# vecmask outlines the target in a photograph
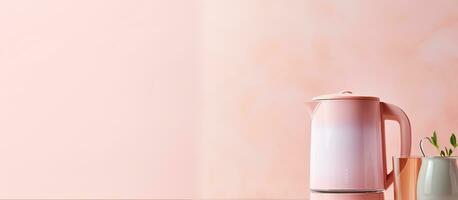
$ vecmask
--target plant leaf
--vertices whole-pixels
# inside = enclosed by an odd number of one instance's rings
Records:
[[[448,156],[451,156],[453,152],[452,149],[449,149]]]
[[[439,147],[437,135],[435,130],[433,133],[433,136],[431,138],[431,144],[438,149],[439,149]]]
[[[445,157],[445,152],[442,150],[441,149],[440,156]]]
[[[450,138],[450,142],[455,149],[457,146],[458,146],[456,137],[454,133],[453,132]]]

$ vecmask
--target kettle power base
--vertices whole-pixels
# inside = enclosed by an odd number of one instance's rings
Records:
[[[369,190],[353,189],[329,189],[325,190],[321,189],[311,189],[310,188],[311,192],[322,193],[380,193],[384,191],[384,189],[373,190]]]
[[[384,200],[384,193],[382,192],[373,192],[353,193],[331,193],[313,192],[313,190],[310,194],[310,200]]]

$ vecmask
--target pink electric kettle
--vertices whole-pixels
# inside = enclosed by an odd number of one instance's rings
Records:
[[[395,120],[400,124],[401,132],[401,156],[409,156],[411,149],[411,129],[409,120],[405,113],[397,106],[382,102],[378,97],[354,95],[349,91],[343,91],[338,94],[332,94],[315,97],[311,102],[306,103],[312,119],[311,124],[311,149],[310,172],[310,189],[315,192],[379,192],[385,190],[393,181],[392,173],[387,174],[386,164],[384,120]]]

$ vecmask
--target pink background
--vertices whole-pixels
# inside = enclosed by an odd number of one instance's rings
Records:
[[[449,132],[458,130],[458,79],[458,3],[454,1],[362,1],[262,0],[129,0],[61,1],[57,0],[17,1],[0,1],[0,159],[0,198],[303,198],[308,196],[309,121],[303,102],[314,96],[346,89],[356,93],[374,95],[403,108],[410,117],[413,128],[413,144],[436,129],[444,142]],[[397,124],[391,122],[388,126],[388,155],[396,154],[399,141]],[[418,155],[418,148],[414,145],[413,152]]]
[[[188,198],[193,194],[194,185],[197,133],[199,133],[200,93],[201,70],[199,66],[200,20],[198,12],[201,5],[197,2],[183,0],[151,1],[77,0],[73,1],[51,0],[0,1],[0,164],[0,198],[59,198],[82,198],[103,199],[126,198],[132,199],[147,198]]]
[[[344,90],[351,90],[357,93],[379,96],[382,100],[400,106],[410,117],[413,129],[413,153],[418,155],[417,141],[436,129],[445,142],[451,131],[458,131],[458,1],[409,1],[405,0],[373,1],[248,0],[229,0],[223,1],[205,0],[204,5],[204,51],[203,136],[199,147],[202,158],[199,179],[199,194],[207,197],[286,198],[302,198],[308,195],[309,121],[303,102],[314,96]],[[388,156],[399,153],[398,126],[394,122],[388,124]]]

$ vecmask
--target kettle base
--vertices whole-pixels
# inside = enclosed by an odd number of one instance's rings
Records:
[[[350,193],[331,193],[313,192],[313,190],[310,194],[310,200],[384,200],[384,193],[382,192],[370,192]]]
[[[378,189],[373,190],[369,190],[353,189],[309,189],[313,192],[320,193],[383,193],[384,190],[382,189],[376,190]]]

